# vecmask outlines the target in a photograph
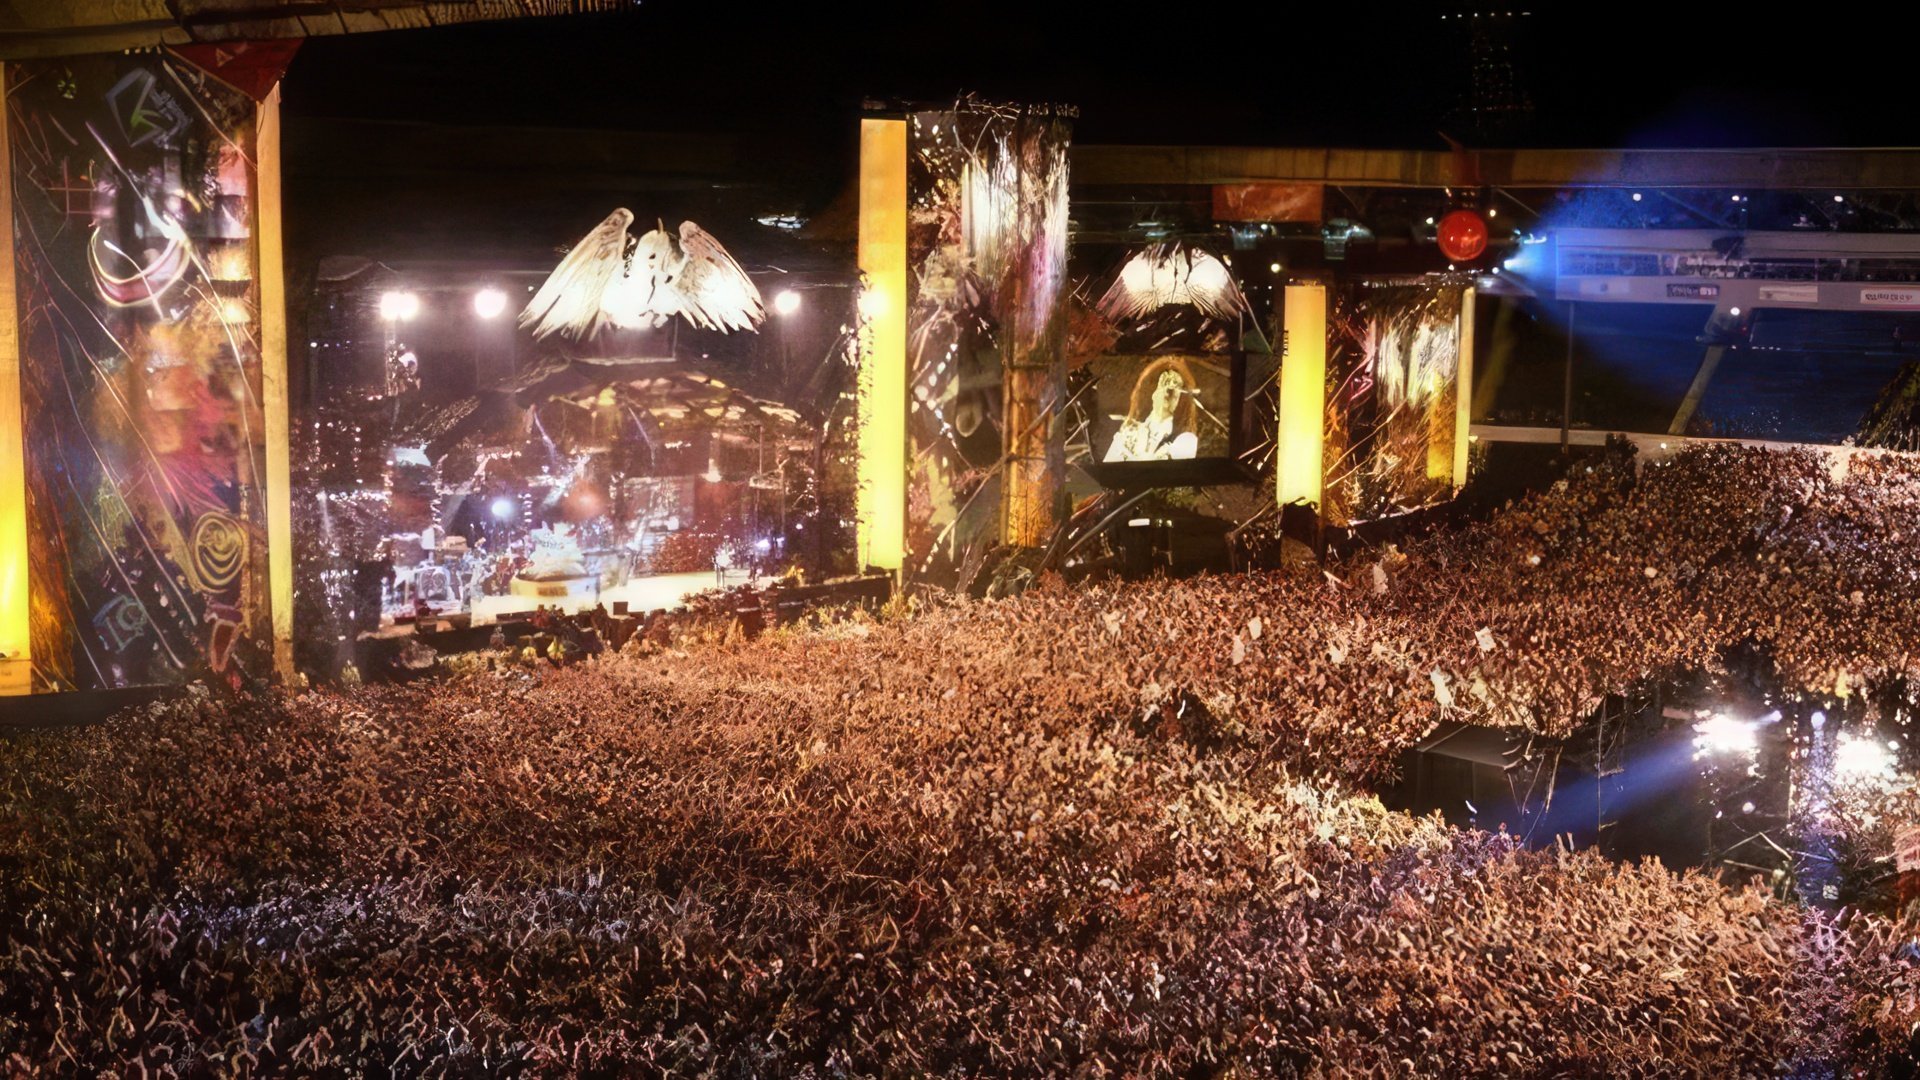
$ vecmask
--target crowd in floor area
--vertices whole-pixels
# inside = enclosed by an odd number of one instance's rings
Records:
[[[1483,523],[1315,569],[1077,589],[1049,583],[1018,597],[743,639],[654,642],[566,668],[526,667],[287,699],[196,699],[0,746],[0,1041],[14,1070],[471,1072],[582,1075],[1739,1075],[1889,1070],[1910,1059],[1920,988],[1908,923],[1807,910],[1654,864],[1629,865],[1389,813],[1351,789],[1447,714],[1556,730],[1593,697],[1740,643],[1764,648],[1807,693],[1878,691],[1906,672],[1920,506],[1920,467],[1865,459],[1843,478],[1796,454],[1710,448],[1639,470],[1619,451]]]

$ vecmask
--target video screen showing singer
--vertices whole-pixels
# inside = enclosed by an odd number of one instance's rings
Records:
[[[1108,446],[1103,460],[1107,462],[1193,459],[1199,451],[1199,437],[1195,429],[1196,408],[1199,391],[1173,366],[1153,365],[1142,371],[1132,395],[1132,407]]]

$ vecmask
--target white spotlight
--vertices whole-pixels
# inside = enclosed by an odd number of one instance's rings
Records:
[[[1736,720],[1723,714],[1717,714],[1694,726],[1696,733],[1694,741],[1697,748],[1716,753],[1754,752],[1757,748],[1757,740],[1753,724]]]
[[[513,500],[504,495],[493,500],[491,510],[494,517],[503,520],[509,519],[515,514],[517,507]]]
[[[390,291],[382,294],[379,301],[379,312],[382,319],[389,321],[410,321],[419,314],[421,306],[420,299],[417,294],[406,291]]]
[[[493,319],[503,313],[507,305],[507,297],[501,290],[493,288],[484,288],[474,294],[473,301],[473,308],[476,315],[483,319]]]
[[[1642,193],[1634,192],[1631,196],[1632,201],[1637,202],[1642,201],[1643,197]]]
[[[783,316],[789,316],[799,311],[802,305],[802,298],[798,292],[791,290],[783,290],[773,297],[772,306],[776,314]]]
[[[1891,759],[1887,751],[1874,740],[1853,737],[1843,734],[1834,753],[1834,770],[1840,776],[1852,778],[1867,778],[1885,774],[1890,771]]]

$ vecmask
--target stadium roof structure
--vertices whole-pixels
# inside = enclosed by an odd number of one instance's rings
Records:
[[[295,0],[0,0],[0,61],[246,40],[258,41],[423,28],[481,21],[612,11],[632,7],[630,0]]]
[[[1260,182],[1303,182],[1393,188],[1489,187],[1512,188],[1710,188],[1848,191],[1920,188],[1920,147],[1695,149],[1500,149],[1406,150],[1192,146],[1127,146],[1079,145],[1072,152],[1073,179],[1077,185],[1203,185]]]

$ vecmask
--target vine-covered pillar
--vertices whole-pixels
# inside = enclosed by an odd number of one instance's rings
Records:
[[[1014,240],[1019,257],[1014,272],[1010,337],[1003,390],[1005,478],[1001,512],[1002,542],[1015,548],[1046,545],[1057,525],[1065,474],[1064,429],[1059,416],[1066,399],[1064,280],[1067,266],[1068,170],[1071,121],[1050,111],[1040,115],[1031,109],[1020,116],[1010,150],[1016,155],[1018,183]]]

